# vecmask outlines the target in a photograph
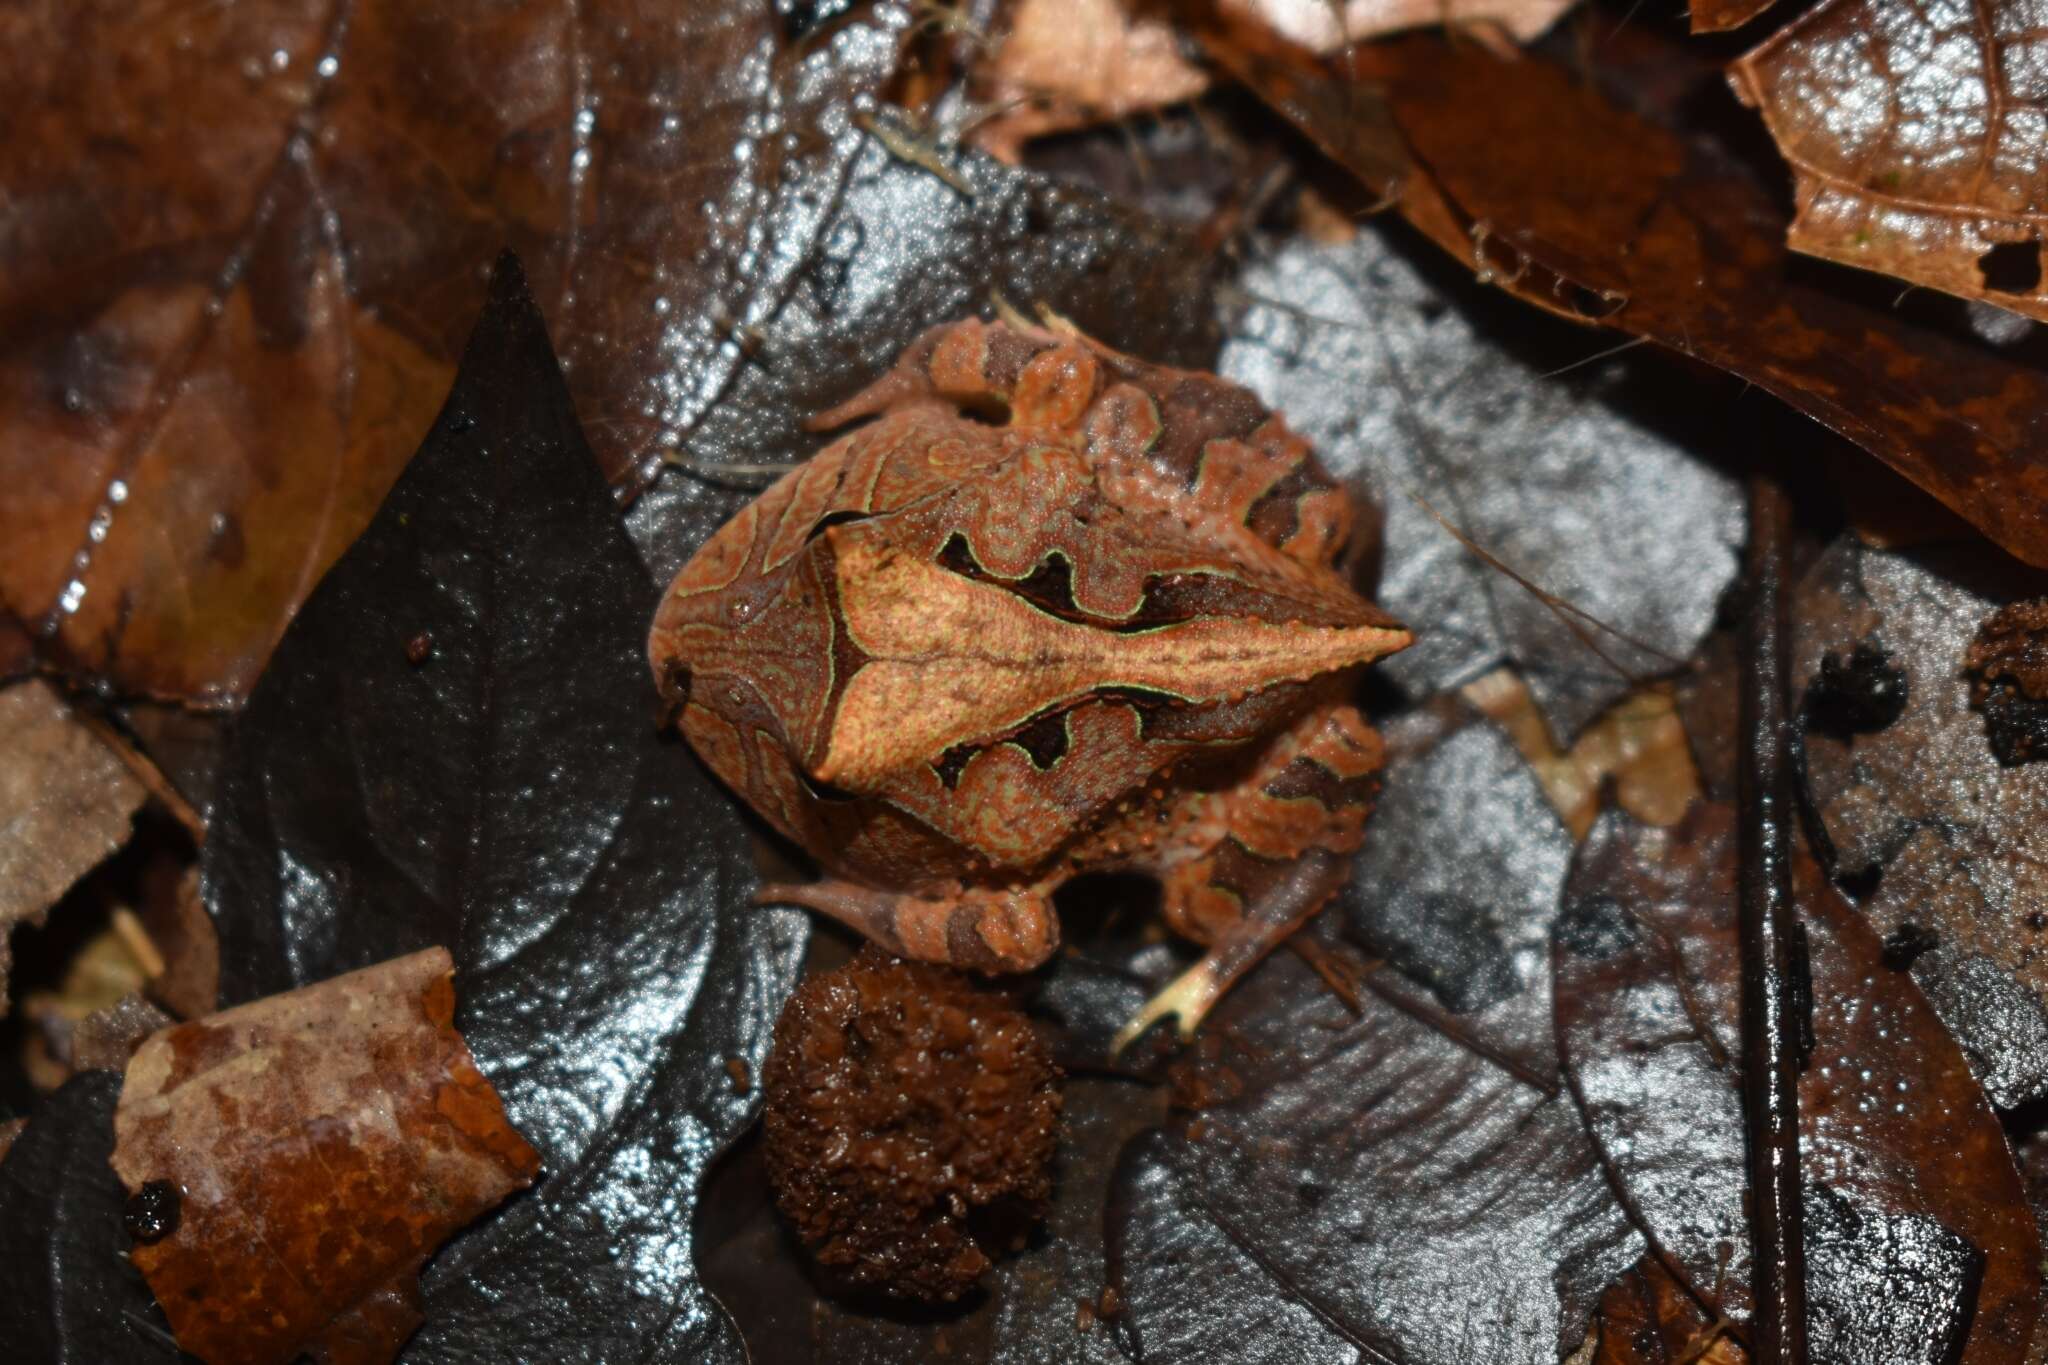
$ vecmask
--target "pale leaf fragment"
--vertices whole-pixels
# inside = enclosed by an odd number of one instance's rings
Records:
[[[980,72],[986,98],[996,112],[976,129],[973,141],[993,155],[1015,162],[1031,138],[1159,109],[1194,98],[1210,86],[1211,73],[1184,53],[1181,34],[1165,19],[1126,0],[1021,0],[1011,9],[1008,28]],[[1283,0],[1217,0],[1217,18],[1253,24],[1308,52],[1329,53],[1346,44],[1403,30],[1434,25],[1496,25],[1518,42],[1528,42],[1549,27],[1575,0]]]
[[[46,682],[31,680],[0,690],[0,1015],[6,1014],[6,976],[10,960],[6,936],[15,923],[36,922],[81,877],[128,840],[131,818],[145,797],[144,787]]]

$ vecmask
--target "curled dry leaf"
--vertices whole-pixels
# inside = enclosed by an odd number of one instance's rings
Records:
[[[129,1062],[115,1116],[114,1168],[130,1194],[132,1255],[185,1349],[215,1365],[284,1365],[303,1351],[361,1361],[390,1360],[419,1323],[417,1275],[426,1258],[453,1232],[534,1180],[540,1156],[513,1127],[454,1025],[453,959],[439,947],[160,1031]]]
[[[652,8],[610,3],[481,11],[470,5],[384,0],[342,6],[303,0],[160,9],[54,2],[10,6],[0,20],[0,181],[8,190],[0,216],[0,468],[11,494],[0,508],[0,606],[39,632],[45,654],[136,691],[224,701],[247,689],[298,601],[366,522],[439,403],[485,285],[483,264],[508,243],[526,252],[561,329],[594,449],[616,481],[637,484],[660,449],[689,432],[745,360],[730,334],[774,310],[802,263],[860,142],[851,104],[887,77],[906,16],[889,2],[805,41],[792,41],[774,6],[740,0]]]
[[[1354,50],[1346,69],[1379,90],[1412,164],[1398,201],[1402,215],[1479,277],[1553,313],[1618,329],[1738,375],[1867,449],[2023,560],[2048,565],[2048,466],[2037,458],[2048,379],[2035,368],[1817,283],[1786,267],[1785,220],[1772,191],[1702,113],[1733,99],[1702,55],[1637,24],[1594,38],[1604,58],[1592,74],[1626,73],[1631,88],[1626,106],[1587,84],[1564,62],[1531,53],[1511,62],[1476,46],[1421,34]],[[1293,99],[1252,85],[1282,115],[1300,119],[1336,102]],[[1377,159],[1344,163],[1378,194],[1393,191]]]
[[[1788,233],[1793,249],[2048,320],[2048,286],[2043,285],[2042,237],[2048,230],[2048,187],[2040,153],[2048,118],[2048,6],[2033,0],[1828,0],[1801,15],[1732,65],[1729,77],[1743,100],[1757,108],[1795,174],[1797,213]]]
[[[1862,908],[1960,1040],[1995,1101],[2007,1107],[2048,1093],[2048,894],[2037,872],[2048,850],[2048,768],[2036,762],[2007,767],[1998,760],[1999,716],[1973,706],[1973,679],[1965,670],[1980,628],[2005,604],[2048,594],[2048,575],[2029,572],[1982,546],[1884,553],[1844,538],[1827,552],[1797,589],[1794,679],[1808,697],[1806,794],[1832,853],[1833,870],[1860,894]],[[1893,700],[1881,709],[1854,705],[1856,687],[1881,688]]]
[[[1805,861],[1797,879],[1810,950],[1813,1056],[1801,1079],[1802,1158],[1807,1186],[1807,1292],[1817,1360],[2021,1362],[2039,1310],[2041,1244],[2003,1130],[1956,1043],[1866,922]],[[1611,813],[1598,825],[1576,861],[1556,939],[1556,1018],[1568,1076],[1593,1139],[1644,1231],[1701,1300],[1743,1320],[1750,1311],[1740,1075],[1740,960],[1736,922],[1736,820],[1728,807],[1701,804],[1671,831],[1648,830]]]
[[[143,786],[47,683],[30,680],[0,690],[0,1015],[7,1010],[8,934],[16,923],[37,921],[82,876],[128,840],[131,818],[146,796]]]

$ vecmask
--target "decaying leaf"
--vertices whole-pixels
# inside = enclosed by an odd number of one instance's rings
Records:
[[[1842,540],[1817,563],[1797,592],[1794,678],[1807,697],[1807,795],[1831,847],[1835,871],[1860,893],[1861,908],[1958,1037],[1995,1101],[2007,1107],[2048,1092],[2048,894],[2038,870],[2048,851],[2048,766],[2000,764],[1993,738],[1999,718],[1974,707],[1966,662],[1980,626],[2006,603],[2048,595],[2048,576],[2028,571],[1992,551],[1966,545],[1893,554]],[[1859,689],[1903,696],[1872,714],[1858,704]]]
[[[0,21],[0,181],[8,192],[0,218],[0,471],[11,492],[0,508],[0,605],[38,632],[45,654],[138,691],[223,701],[246,690],[300,598],[365,523],[439,403],[498,249],[525,251],[561,333],[595,451],[616,480],[632,486],[697,422],[745,361],[732,333],[774,310],[801,266],[860,141],[852,106],[890,72],[905,12],[889,2],[802,41],[792,39],[773,6],[740,0],[652,8],[610,3],[497,10],[385,0],[342,7],[302,0],[160,9],[57,0],[9,7]]]
[[[437,947],[158,1032],[129,1061],[115,1117],[113,1166],[130,1194],[132,1255],[185,1349],[216,1365],[285,1365],[303,1352],[355,1360],[391,1359],[419,1323],[417,1274],[426,1259],[452,1233],[534,1180],[540,1156],[510,1124],[454,1025],[453,960]]]
[[[1250,302],[1219,362],[1218,371],[1255,391],[1311,441],[1333,474],[1368,488],[1385,516],[1376,599],[1400,619],[1427,623],[1413,647],[1374,666],[1415,697],[1463,684],[1511,659],[1557,736],[1565,742],[1632,687],[1631,677],[1667,671],[1703,638],[1734,569],[1745,521],[1736,483],[1692,454],[1696,429],[1714,430],[1708,395],[1651,390],[1662,402],[1643,401],[1626,368],[1582,370],[1572,384],[1547,380],[1542,371],[1586,355],[1583,340],[1570,329],[1502,309],[1479,288],[1451,294],[1465,308],[1444,309],[1445,292],[1382,231],[1368,226],[1347,241],[1324,245],[1295,239],[1247,269],[1238,283]],[[1500,562],[1605,627],[1549,604],[1462,544],[1445,522]]]
[[[129,839],[130,820],[145,798],[144,788],[47,683],[30,680],[0,689],[0,1015],[7,1011],[8,934],[15,923],[38,922],[71,885]]]
[[[2048,224],[2048,184],[2041,159],[2048,130],[2048,9],[2036,0],[1830,0],[1803,13],[1731,66],[1730,78],[1742,99],[1757,108],[1796,176],[1797,213],[1788,234],[1794,249],[2048,320],[2048,287],[2044,287],[2041,246]]]
[[[1809,860],[1798,880],[1810,960],[1812,1060],[1801,1076],[1802,1163],[1806,1182],[1806,1285],[1817,1360],[2022,1362],[2039,1311],[2041,1242],[2002,1128],[1958,1047],[1867,923],[1824,883]],[[1611,813],[1597,826],[1575,865],[1557,938],[1557,1028],[1573,1089],[1591,1134],[1637,1220],[1698,1298],[1742,1321],[1750,1311],[1740,1055],[1735,816],[1726,806],[1699,805],[1672,831],[1653,831]]]
[[[1365,844],[1353,860],[1351,874],[1327,918],[1340,924],[1343,936],[1388,964],[1401,979],[1381,981],[1382,991],[1408,991],[1446,1014],[1463,1042],[1537,1086],[1555,1086],[1557,1055],[1551,1034],[1547,947],[1573,844],[1535,776],[1502,730],[1467,711],[1440,737],[1429,733],[1434,718],[1421,712],[1392,722],[1387,731],[1391,759]]]
[[[427,1323],[406,1348],[413,1363],[541,1355],[552,1361],[736,1361],[740,1342],[695,1281],[691,1216],[704,1167],[756,1111],[759,1089],[736,1092],[727,1062],[759,1076],[770,1030],[803,951],[804,916],[747,906],[756,876],[749,834],[732,801],[657,724],[661,709],[643,650],[658,595],[626,537],[610,492],[584,442],[536,303],[511,260],[502,263],[444,412],[374,521],[306,601],[241,715],[224,761],[202,864],[206,898],[221,928],[222,996],[231,1003],[305,984],[440,941],[455,955],[463,1035],[550,1173],[536,1193],[459,1235],[435,1258],[423,1285]]]

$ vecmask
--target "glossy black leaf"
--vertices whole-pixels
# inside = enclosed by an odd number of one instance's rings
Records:
[[[1880,1360],[2009,1365],[2025,1359],[2041,1292],[2039,1239],[2000,1124],[1962,1054],[1906,974],[1883,965],[1885,948],[1866,922],[1820,880],[1809,860],[1796,879],[1809,949],[1816,1053],[1799,1080],[1808,1318],[1818,1365]],[[1644,1232],[1699,1299],[1741,1321],[1750,1311],[1736,910],[1737,821],[1731,807],[1700,803],[1673,830],[1649,830],[1612,811],[1601,818],[1575,862],[1555,954],[1558,1038],[1587,1129]]]
[[[1440,1013],[1395,1005],[1368,985],[1361,1018],[1350,1019],[1307,967],[1286,953],[1270,960],[1224,1003],[1216,1026],[1247,1030],[1251,1046],[1227,1063],[1245,1084],[1242,1098],[1207,1110],[1134,1148],[1119,1172],[1109,1216],[1112,1273],[1125,1309],[1118,1328],[1133,1357],[1152,1365],[1199,1360],[1395,1360],[1416,1365],[1549,1365],[1581,1343],[1598,1296],[1642,1253],[1642,1243],[1616,1202],[1569,1100],[1466,1045]]]
[[[455,952],[461,1028],[517,1126],[544,1154],[544,1178],[533,1192],[447,1245],[425,1278],[426,1321],[404,1358],[695,1361],[739,1358],[739,1340],[696,1282],[691,1254],[691,1210],[705,1164],[753,1114],[754,1097],[735,1094],[725,1061],[738,1056],[757,1073],[805,938],[800,916],[752,909],[750,839],[735,806],[677,741],[663,737],[643,640],[657,597],[586,446],[537,306],[511,258],[502,261],[444,412],[373,522],[313,593],[278,648],[231,737],[203,863],[206,897],[222,931],[224,997],[231,1002],[293,987],[438,942]]]
[[[168,1365],[184,1357],[176,1350],[140,1276],[127,1259],[129,1237],[122,1224],[127,1195],[109,1163],[114,1144],[113,1111],[122,1084],[118,1072],[89,1070],[76,1076],[42,1103],[0,1164],[0,1332],[10,1358],[50,1365],[102,1365],[114,1361]]]
[[[804,421],[873,382],[925,328],[971,314],[988,315],[997,298],[1028,314],[1045,304],[1099,340],[1152,362],[1207,368],[1220,337],[1211,300],[1220,258],[1190,230],[1169,225],[1140,210],[972,154],[942,153],[970,194],[894,156],[876,141],[857,160],[843,198],[789,297],[750,339],[751,360],[692,431],[682,455],[702,466],[798,462],[816,452],[830,437],[805,430]],[[672,575],[695,546],[750,496],[745,483],[715,483],[691,471],[672,469],[628,513],[636,544],[660,576]]]

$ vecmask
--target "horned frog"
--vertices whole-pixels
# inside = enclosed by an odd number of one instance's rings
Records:
[[[1186,1036],[1223,991],[1338,889],[1377,790],[1383,744],[1349,700],[1355,669],[1412,642],[1408,632],[1352,589],[1334,568],[1352,526],[1353,506],[1299,437],[1244,389],[1214,376],[1141,363],[1073,332],[968,320],[931,329],[876,384],[811,423],[824,431],[869,418],[771,486],[705,543],[666,590],[650,635],[650,661],[690,743],[720,779],[825,869],[821,881],[764,886],[756,898],[828,913],[897,955],[996,973],[1036,968],[1060,943],[1052,892],[1079,873],[1136,869],[1156,876],[1170,927],[1207,947],[1206,957],[1129,1021],[1118,1047],[1170,1014]]]

